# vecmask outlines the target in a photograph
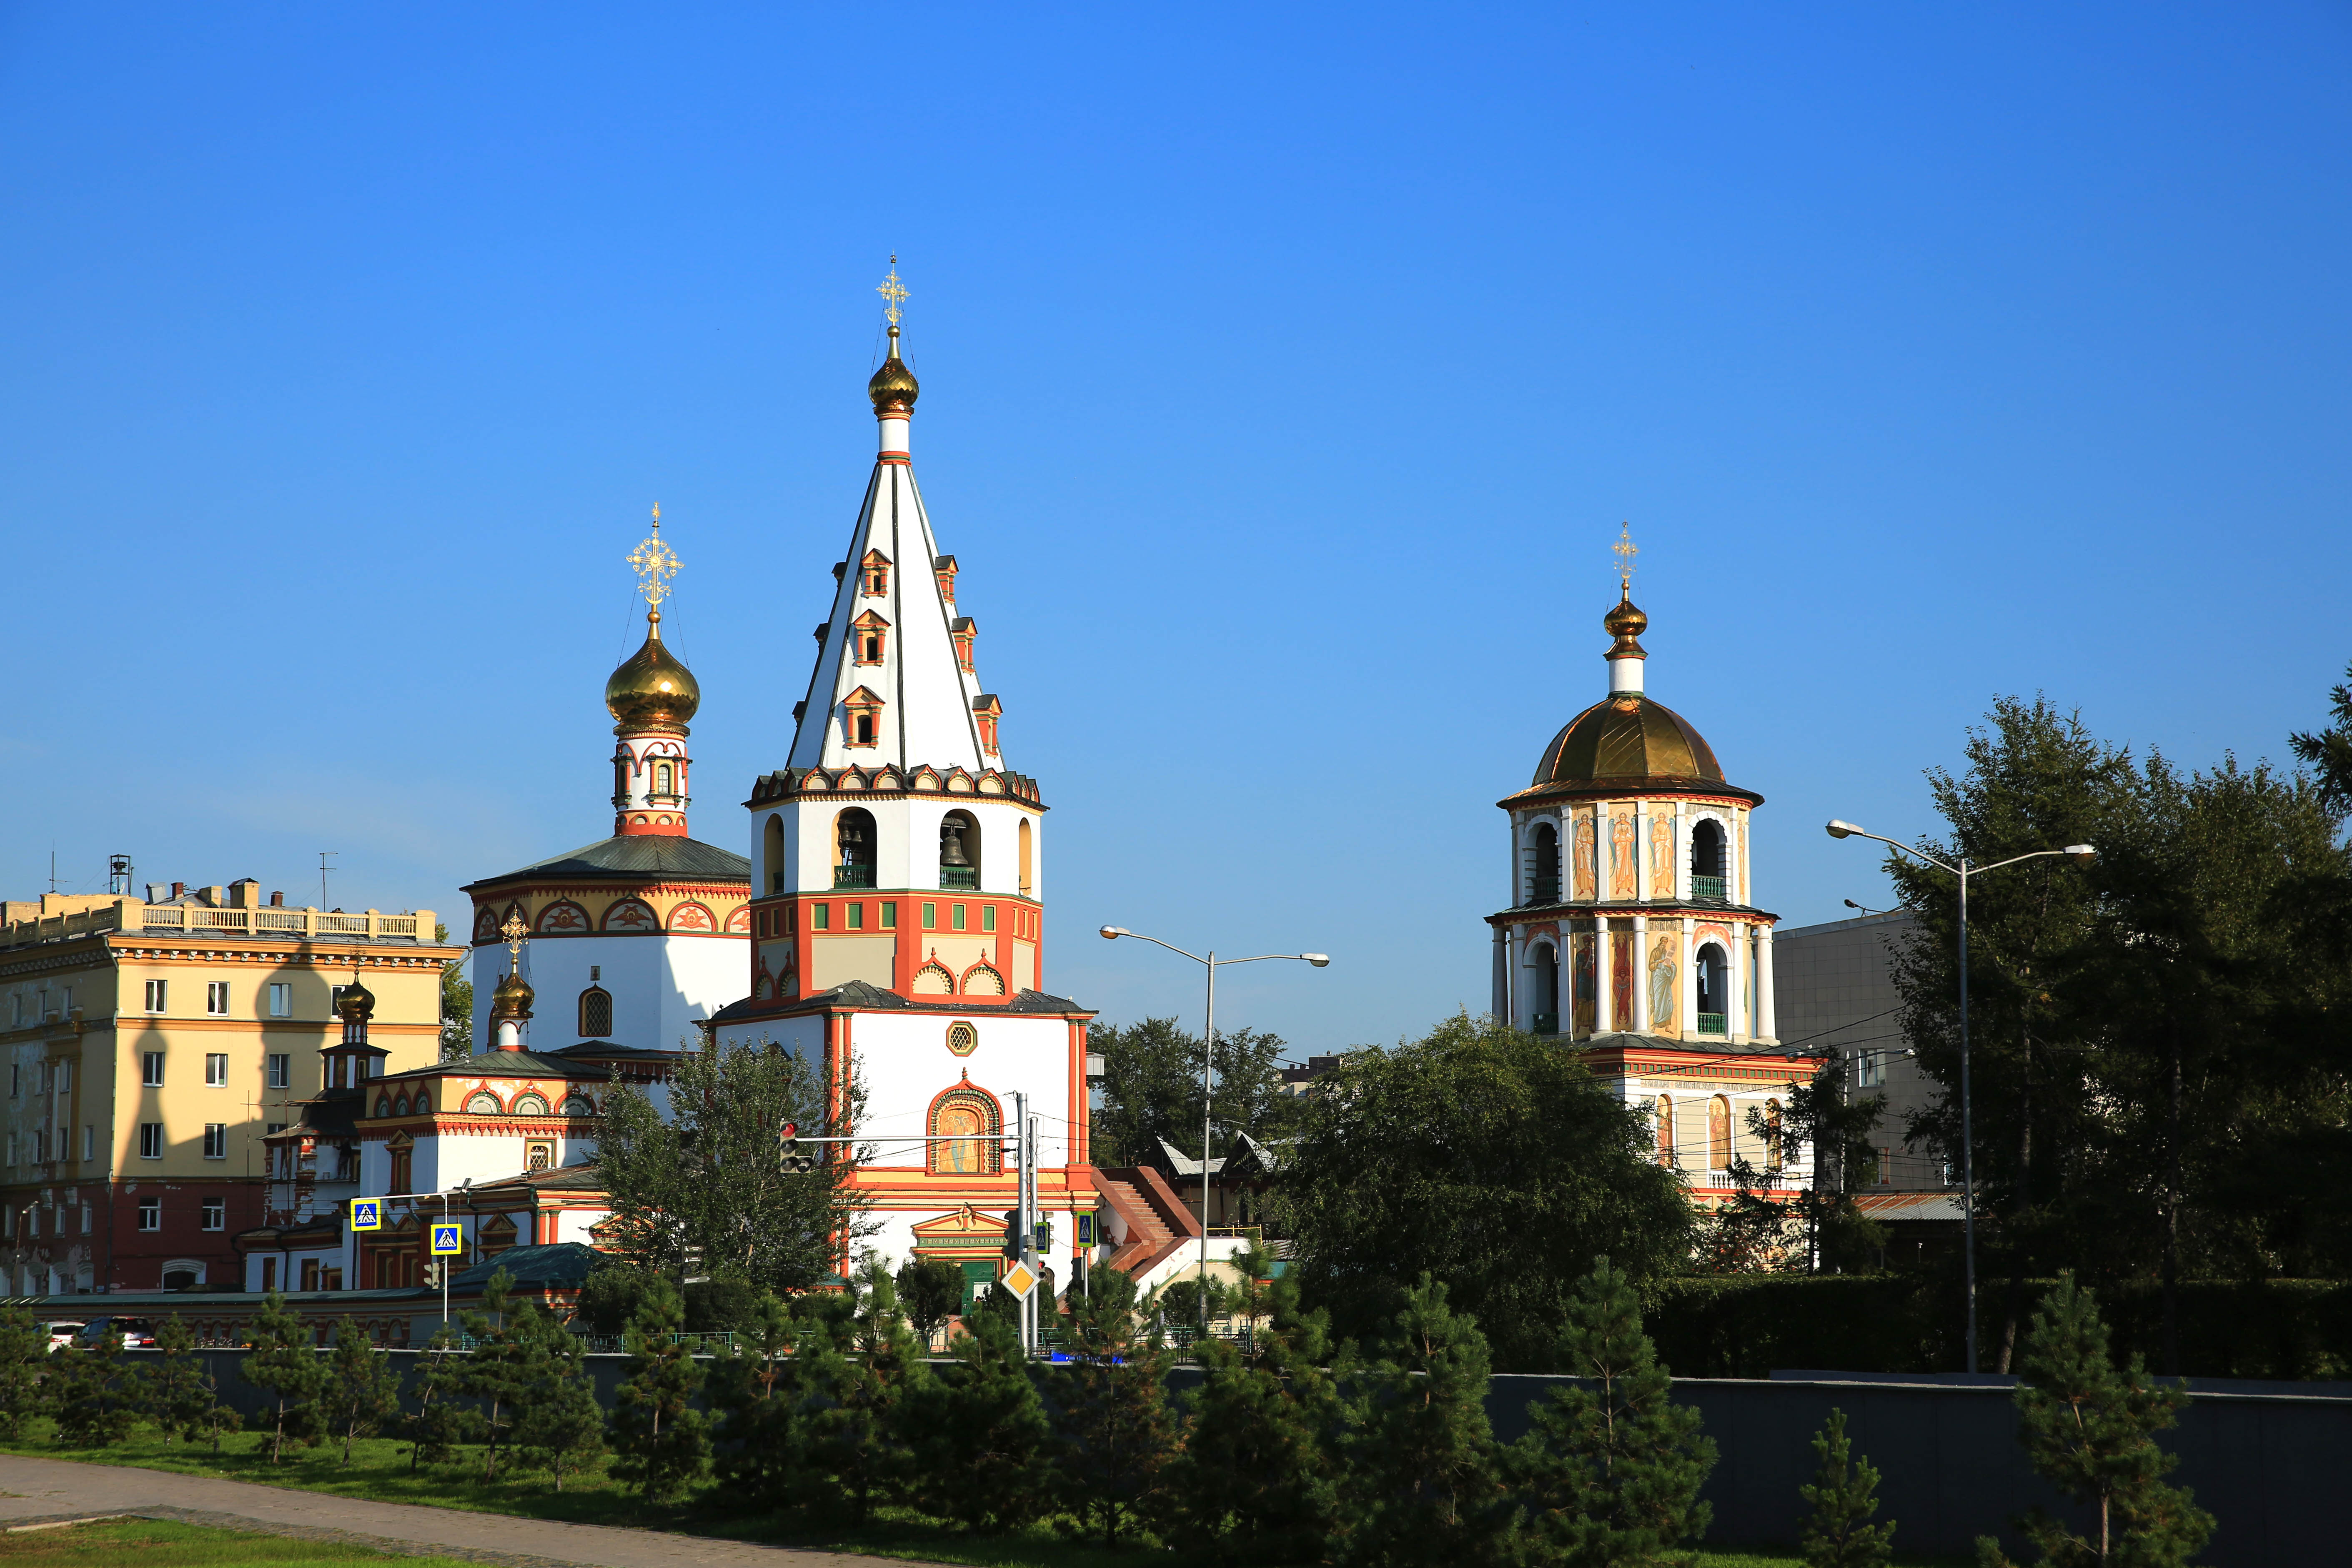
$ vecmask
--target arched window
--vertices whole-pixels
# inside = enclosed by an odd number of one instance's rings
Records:
[[[1782,1169],[1784,1158],[1782,1137],[1782,1107],[1777,1100],[1769,1100],[1766,1103],[1764,1123],[1766,1168],[1776,1173]]]
[[[1692,894],[1693,898],[1720,900],[1727,898],[1725,842],[1721,826],[1711,819],[1701,819],[1693,826],[1690,837]]]
[[[910,985],[912,994],[924,995],[929,994],[943,995],[952,994],[954,991],[954,978],[946,968],[936,961],[925,963],[916,973]]]
[[[1032,824],[1024,816],[1018,823],[1017,837],[1018,892],[1024,897],[1034,897]]]
[[[999,1174],[1003,1169],[1003,1116],[995,1098],[966,1081],[939,1096],[931,1105],[928,1131],[933,1139],[953,1140],[929,1142],[929,1170],[935,1174]]]
[[[519,1115],[544,1116],[550,1113],[549,1104],[543,1097],[534,1090],[526,1090],[517,1098],[511,1109],[512,1114]]]
[[[1529,882],[1526,902],[1531,905],[1547,905],[1559,902],[1560,896],[1560,866],[1558,831],[1553,824],[1547,822],[1536,825],[1529,840]]]
[[[1539,1037],[1559,1034],[1559,962],[1556,946],[1546,942],[1530,949],[1528,967],[1530,971],[1530,1031]]]
[[[662,762],[656,764],[655,773],[655,795],[667,796],[675,795],[673,763]]]
[[[877,834],[874,817],[863,808],[852,807],[843,810],[835,818],[836,861],[833,884],[835,888],[869,889],[877,886],[875,879]]]
[[[1717,1171],[1728,1170],[1732,1162],[1732,1140],[1730,1106],[1727,1097],[1718,1094],[1708,1101],[1709,1168]]]
[[[580,1036],[586,1039],[602,1039],[612,1035],[612,999],[609,993],[599,986],[592,986],[580,994],[578,1005]]]
[[[961,811],[950,811],[941,820],[939,864],[940,889],[950,890],[977,890],[981,884],[981,830],[971,814]]]
[[[1704,1035],[1725,1035],[1728,1033],[1727,960],[1722,948],[1711,942],[1700,947],[1696,955],[1697,1032]]]
[[[1005,985],[1001,973],[985,962],[974,966],[965,973],[961,989],[964,994],[1003,996],[1005,993]]]
[[[765,886],[769,894],[782,893],[784,889],[784,837],[781,816],[771,815],[763,833],[763,868]]]
[[[1675,1143],[1675,1108],[1671,1096],[1660,1095],[1655,1101],[1655,1155],[1658,1164],[1671,1168],[1677,1164]]]

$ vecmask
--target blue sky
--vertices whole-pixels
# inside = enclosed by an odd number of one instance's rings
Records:
[[[894,249],[908,286],[917,468],[1005,712],[1006,753],[1050,802],[1047,984],[1120,1019],[1199,1005],[1190,965],[1089,934],[1107,921],[1223,952],[1325,949],[1333,966],[1264,965],[1228,977],[1220,1015],[1315,1049],[1401,1037],[1488,995],[1486,914],[1507,900],[1503,795],[1524,784],[1547,738],[1603,689],[1611,542],[1633,523],[1653,691],[1707,734],[1733,780],[1765,794],[1755,847],[1759,900],[1798,925],[1887,897],[1873,856],[1820,833],[1831,815],[1905,837],[1930,826],[1924,782],[2000,693],[2045,691],[2107,735],[2191,763],[2283,754],[2346,667],[2350,13],[2287,5],[1107,8],[0,5],[0,451],[16,679],[1,740],[6,894],[100,889],[107,852],[132,852],[142,880],[258,879],[310,902],[320,849],[337,850],[336,904],[457,910],[458,884],[600,837],[610,825],[602,679],[637,640],[625,556],[656,500],[686,566],[667,628],[701,680],[696,836],[740,847],[750,779],[779,763],[870,458],[878,278]]]

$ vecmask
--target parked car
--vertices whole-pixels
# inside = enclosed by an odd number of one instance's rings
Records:
[[[85,1349],[98,1346],[109,1333],[121,1333],[124,1348],[152,1348],[155,1343],[155,1330],[148,1320],[121,1317],[102,1317],[89,1320],[73,1337],[72,1342]]]
[[[45,1322],[42,1326],[47,1332],[49,1351],[55,1352],[71,1342],[74,1337],[84,1326],[84,1321],[79,1320],[57,1320]]]

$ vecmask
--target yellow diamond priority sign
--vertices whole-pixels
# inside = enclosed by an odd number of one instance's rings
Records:
[[[1040,1282],[1038,1275],[1024,1262],[1016,1261],[1009,1270],[1000,1279],[999,1283],[1019,1300],[1027,1298]]]

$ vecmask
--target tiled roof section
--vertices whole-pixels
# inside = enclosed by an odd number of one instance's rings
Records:
[[[595,1262],[595,1249],[579,1243],[530,1244],[510,1247],[450,1279],[449,1289],[454,1292],[484,1289],[495,1273],[503,1268],[516,1285],[576,1287],[583,1283]]]
[[[603,1193],[605,1187],[599,1169],[593,1163],[524,1173],[519,1175],[477,1184],[472,1192],[478,1204],[487,1201],[482,1195],[518,1188],[536,1192],[576,1192]]]
[[[976,1016],[969,1001],[951,998],[935,1002],[929,999],[915,1000],[863,981],[851,981],[824,992],[780,1003],[742,999],[730,1005],[706,1021],[713,1026],[756,1017],[771,1017],[844,1008],[921,1012]],[[1069,999],[1024,989],[1007,1005],[988,1006],[987,1015],[1030,1015],[1094,1016],[1094,1012]]]
[[[467,885],[462,892],[513,881],[571,878],[591,879],[624,876],[698,881],[736,880],[750,884],[750,860],[742,855],[690,838],[660,835],[612,837],[541,862]]]
[[[568,1060],[559,1056],[522,1051],[490,1051],[367,1080],[371,1086],[400,1080],[418,1080],[437,1077],[467,1078],[543,1077],[600,1081],[609,1075],[592,1061]]]

